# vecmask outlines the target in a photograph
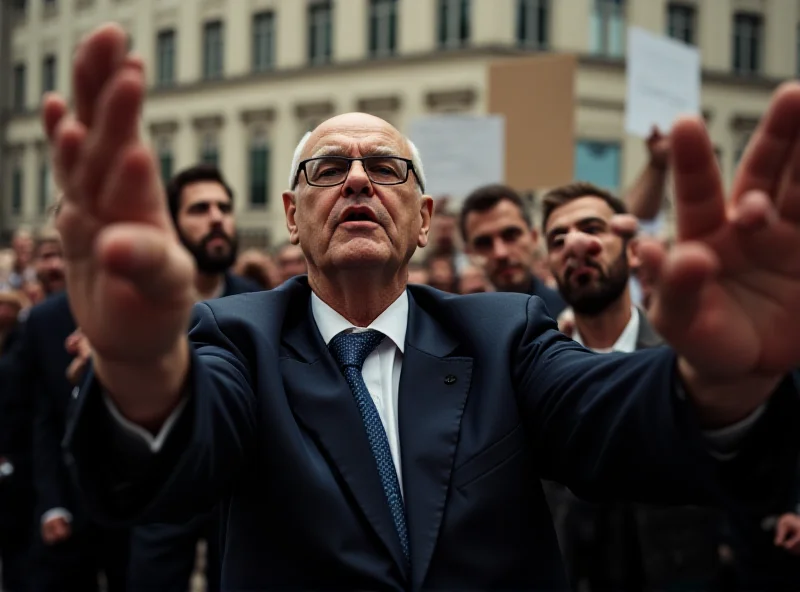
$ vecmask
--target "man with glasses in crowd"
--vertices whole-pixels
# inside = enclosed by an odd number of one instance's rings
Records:
[[[126,54],[125,33],[117,26],[103,26],[79,46],[74,66],[75,114],[57,97],[46,97],[42,118],[68,198],[58,223],[66,246],[70,292],[75,312],[94,347],[92,369],[65,444],[71,471],[96,515],[115,522],[189,517],[223,499],[226,511],[223,589],[310,588],[564,588],[565,576],[539,477],[558,479],[585,496],[683,502],[694,499],[747,505],[768,504],[767,495],[790,491],[785,477],[796,455],[797,388],[787,373],[799,363],[795,302],[800,292],[799,272],[770,255],[800,246],[800,199],[792,180],[800,164],[790,150],[800,131],[800,85],[781,87],[743,159],[729,218],[710,141],[697,119],[678,120],[672,131],[681,242],[668,256],[653,245],[643,258],[661,278],[652,321],[674,348],[656,348],[624,355],[592,353],[560,334],[538,298],[520,294],[444,295],[425,286],[407,286],[407,265],[415,249],[426,245],[432,209],[422,166],[411,143],[387,122],[365,114],[340,115],[321,124],[298,146],[284,203],[290,239],[303,247],[310,273],[273,290],[193,305],[191,259],[172,232],[154,159],[137,132],[144,87],[141,62]],[[770,299],[746,289],[751,273],[769,277]],[[707,431],[724,425],[738,437],[719,439]],[[126,429],[115,413],[142,429]]]

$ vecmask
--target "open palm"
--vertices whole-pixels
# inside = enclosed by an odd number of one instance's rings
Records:
[[[125,363],[157,359],[161,353],[169,351],[184,334],[193,300],[194,263],[177,238],[168,211],[154,156],[139,136],[139,119],[144,93],[144,80],[141,63],[128,55],[125,31],[115,25],[107,25],[94,32],[79,45],[73,65],[74,113],[69,113],[66,102],[58,96],[47,96],[43,110],[44,126],[52,147],[56,180],[65,192],[56,221],[63,243],[71,308],[79,326],[94,349],[108,359]]]
[[[653,324],[691,367],[702,376],[729,381],[748,376],[780,376],[800,365],[800,351],[795,340],[800,331],[800,146],[800,85],[790,82],[778,89],[738,168],[730,195],[727,201],[712,145],[701,121],[689,118],[678,121],[670,134],[672,163],[674,172],[677,216],[677,246],[667,255],[651,244],[642,253],[649,265],[660,270],[660,281],[651,310]]]

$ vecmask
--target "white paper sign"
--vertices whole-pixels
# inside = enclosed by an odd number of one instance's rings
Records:
[[[431,116],[415,119],[410,123],[408,135],[420,151],[427,181],[426,193],[435,197],[447,195],[456,200],[463,199],[466,195],[479,186],[492,183],[503,183],[505,175],[505,121],[502,115],[475,116],[454,114]]]
[[[628,133],[646,138],[655,124],[663,132],[668,132],[679,115],[700,115],[701,68],[699,50],[676,40],[661,36],[637,27],[628,27],[626,109],[625,128]]]

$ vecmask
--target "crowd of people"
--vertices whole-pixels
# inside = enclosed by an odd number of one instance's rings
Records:
[[[77,321],[86,305],[71,302],[78,289],[67,290],[67,273],[79,274],[74,251],[81,246],[70,219],[36,232],[19,228],[8,250],[0,251],[0,550],[3,590],[12,592],[189,590],[199,572],[206,590],[254,589],[255,564],[272,565],[275,587],[380,587],[404,561],[412,564],[409,589],[423,587],[419,564],[427,529],[408,504],[434,503],[397,456],[398,445],[421,466],[438,461],[411,442],[425,430],[404,436],[392,415],[410,413],[410,404],[396,398],[406,374],[394,376],[394,403],[382,403],[375,392],[384,388],[377,364],[392,371],[402,358],[434,374],[435,368],[415,333],[421,309],[448,312],[446,294],[513,293],[538,297],[528,306],[555,319],[561,338],[603,355],[665,349],[665,340],[648,319],[648,310],[657,305],[658,282],[641,244],[640,222],[654,219],[662,209],[670,174],[671,138],[655,130],[645,144],[647,164],[629,191],[620,196],[581,180],[551,189],[532,203],[505,185],[480,186],[462,200],[442,196],[431,207],[426,248],[409,250],[401,285],[426,285],[437,291],[411,291],[408,343],[396,353],[379,344],[379,359],[362,361],[364,379],[343,372],[361,410],[360,392],[373,396],[381,431],[363,419],[379,466],[380,486],[388,497],[390,514],[374,516],[359,487],[374,487],[353,476],[342,458],[348,437],[344,423],[334,443],[313,417],[324,412],[331,422],[342,412],[317,383],[313,409],[294,399],[325,367],[305,350],[308,340],[337,341],[331,327],[345,320],[320,312],[335,299],[319,278],[321,252],[304,226],[315,210],[299,210],[291,191],[284,195],[290,240],[270,251],[238,248],[234,193],[220,169],[200,164],[178,172],[162,190],[169,222],[193,265],[191,300],[209,304],[191,331],[198,353],[190,361],[194,398],[184,398],[153,422],[123,400],[90,395],[98,378],[116,395],[113,347],[91,336],[102,332]],[[492,566],[472,575],[478,588],[490,581],[516,588],[523,581],[556,588],[559,578],[551,564],[527,580],[529,565],[548,562],[546,517],[506,514],[498,508],[519,507],[515,491],[492,492],[479,482],[496,471],[501,487],[543,490],[571,590],[790,590],[800,588],[800,484],[797,469],[760,484],[748,479],[753,504],[699,503],[695,494],[672,493],[676,478],[695,479],[693,468],[672,465],[656,443],[636,457],[661,464],[636,468],[644,474],[663,472],[665,481],[626,493],[633,464],[611,464],[596,447],[628,447],[632,420],[619,416],[620,425],[593,440],[573,424],[569,446],[590,446],[601,480],[617,479],[612,496],[596,495],[605,490],[590,478],[558,479],[570,472],[515,449],[522,434],[516,429],[461,464],[453,471],[454,508],[438,545],[450,545],[426,561],[437,563],[426,585],[453,589],[460,545]],[[268,354],[299,365],[279,370],[292,405],[258,403],[253,414],[270,414],[269,428],[258,434],[276,447],[293,446],[308,467],[251,454],[241,461],[235,452],[255,436],[244,433],[183,459],[174,442],[219,437],[243,410],[230,402],[243,392],[240,380],[270,382],[253,331],[268,334],[274,323],[285,334]],[[293,164],[294,184],[324,190],[340,186],[344,197],[374,196],[375,188],[425,181],[416,158],[329,152]],[[380,224],[400,249],[405,238],[388,230],[404,216],[387,197],[386,211],[357,203],[340,213],[358,243],[369,224]],[[741,430],[753,430],[766,412],[763,405],[741,422],[702,431],[723,464],[742,448]],[[335,521],[344,501],[322,490],[340,483],[366,510],[361,520],[378,522],[384,530],[359,540],[351,524]],[[241,318],[213,304],[232,295],[273,291],[276,296],[261,325],[250,329],[255,301],[241,299]],[[575,413],[591,417],[623,402],[627,368],[610,355],[605,369],[619,373],[616,392],[587,401]],[[470,295],[457,322],[472,325],[460,330],[488,336],[501,321],[486,317]],[[207,462],[247,473],[193,492],[187,471],[209,472]],[[507,533],[516,546],[495,555],[468,545],[481,531],[489,542]],[[288,493],[269,488],[259,471],[283,472],[306,488]],[[458,354],[448,361],[444,385],[470,383]],[[458,441],[484,438],[476,406],[488,404],[480,398]],[[387,528],[400,536],[386,544],[397,563],[372,557]],[[547,402],[543,411],[551,424],[571,426],[558,402]],[[139,304],[124,285],[103,292],[128,303],[133,316]],[[315,579],[293,560],[305,553],[328,580]],[[162,464],[143,461],[126,438],[138,438]],[[198,396],[209,385],[216,384],[228,401],[211,404]],[[479,517],[461,518],[461,497],[477,499]],[[383,327],[391,338],[395,330],[381,314],[358,326]],[[297,310],[316,319],[317,336],[309,336]],[[524,548],[521,542],[533,523],[542,530],[526,535],[546,539]],[[312,514],[316,524],[292,530],[302,512]],[[157,297],[166,311],[180,303],[162,290]],[[534,483],[520,459],[542,464]],[[322,252],[335,259],[346,248],[332,241]],[[481,413],[499,420],[510,411],[483,407]],[[256,482],[264,499],[252,499],[244,483]],[[58,200],[52,217],[75,215],[61,210],[69,195]],[[668,252],[676,238],[667,231],[658,238]],[[87,317],[105,318],[101,298]],[[554,462],[581,464],[568,450]],[[656,423],[667,420],[671,407],[659,407]],[[576,376],[567,378],[589,392],[595,388]],[[331,267],[344,275],[348,266],[335,260]],[[197,370],[204,355],[214,370]],[[329,478],[323,457],[338,467]],[[657,374],[660,357],[645,358]],[[502,388],[502,377],[480,388]],[[380,461],[398,469],[389,478]],[[159,267],[145,270],[159,283]],[[631,402],[633,416],[646,413]],[[164,481],[176,492],[160,493]],[[341,554],[330,558],[328,542]]]

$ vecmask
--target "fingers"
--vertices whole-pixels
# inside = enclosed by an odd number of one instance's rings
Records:
[[[800,547],[800,531],[796,528],[791,528],[788,533],[788,537],[784,540],[783,545],[785,549],[791,550]]]
[[[753,190],[746,193],[739,202],[733,205],[731,212],[731,222],[740,230],[748,232],[754,232],[765,228],[778,221],[778,213],[768,195],[761,191]]]
[[[787,165],[784,170],[780,186],[777,192],[777,196],[776,203],[780,217],[794,223],[800,222],[800,135],[799,135],[792,148]]]
[[[47,93],[43,98],[41,117],[44,130],[47,137],[51,142],[54,140],[56,130],[61,120],[67,115],[68,111],[67,105],[62,97],[53,93]]]
[[[127,53],[127,35],[123,29],[115,24],[108,24],[99,28],[81,43],[76,54],[73,67],[73,94],[77,119],[89,128],[93,123],[96,111],[96,103],[107,81],[124,61]]]
[[[700,307],[705,285],[718,273],[719,262],[715,254],[705,245],[698,243],[685,243],[676,245],[667,255],[662,247],[650,241],[640,244],[639,253],[644,268],[656,278],[657,288],[651,308],[652,320],[657,330],[679,351],[692,350],[692,343],[682,343],[686,340],[685,336],[691,334],[689,328],[694,325]]]
[[[120,151],[128,144],[136,139],[138,132],[138,118],[144,94],[144,81],[140,71],[122,68],[104,88],[94,114],[95,124],[84,142],[82,164],[75,180],[76,190],[81,192],[84,198],[92,202],[96,199],[114,162],[120,158]]]
[[[107,222],[142,222],[157,226],[171,234],[175,232],[166,205],[166,200],[152,153],[142,145],[133,145],[121,154],[107,178],[107,182],[102,191],[102,196],[97,206],[100,213]]]
[[[777,90],[769,108],[749,143],[735,177],[732,192],[732,200],[737,201],[748,191],[759,190],[775,198],[785,167],[800,167],[800,163],[789,163],[789,159],[800,130],[800,83],[786,83]]]
[[[782,519],[778,522],[774,539],[774,544],[777,546],[781,546],[787,537],[789,530],[789,525],[787,521]]]
[[[680,240],[690,240],[705,236],[720,227],[726,220],[723,188],[718,165],[713,148],[703,123],[698,118],[681,118],[676,122],[670,135],[670,147],[674,176],[677,218],[677,233]]]
[[[130,283],[136,292],[146,299],[164,305],[184,305],[193,298],[189,291],[193,285],[195,271],[194,262],[188,252],[171,236],[158,229],[148,225],[134,224],[116,224],[103,230],[97,240],[97,256],[102,267],[112,276]]]
[[[619,214],[612,217],[610,224],[613,232],[625,239],[631,239],[638,233],[638,220],[635,216],[628,214]]]

